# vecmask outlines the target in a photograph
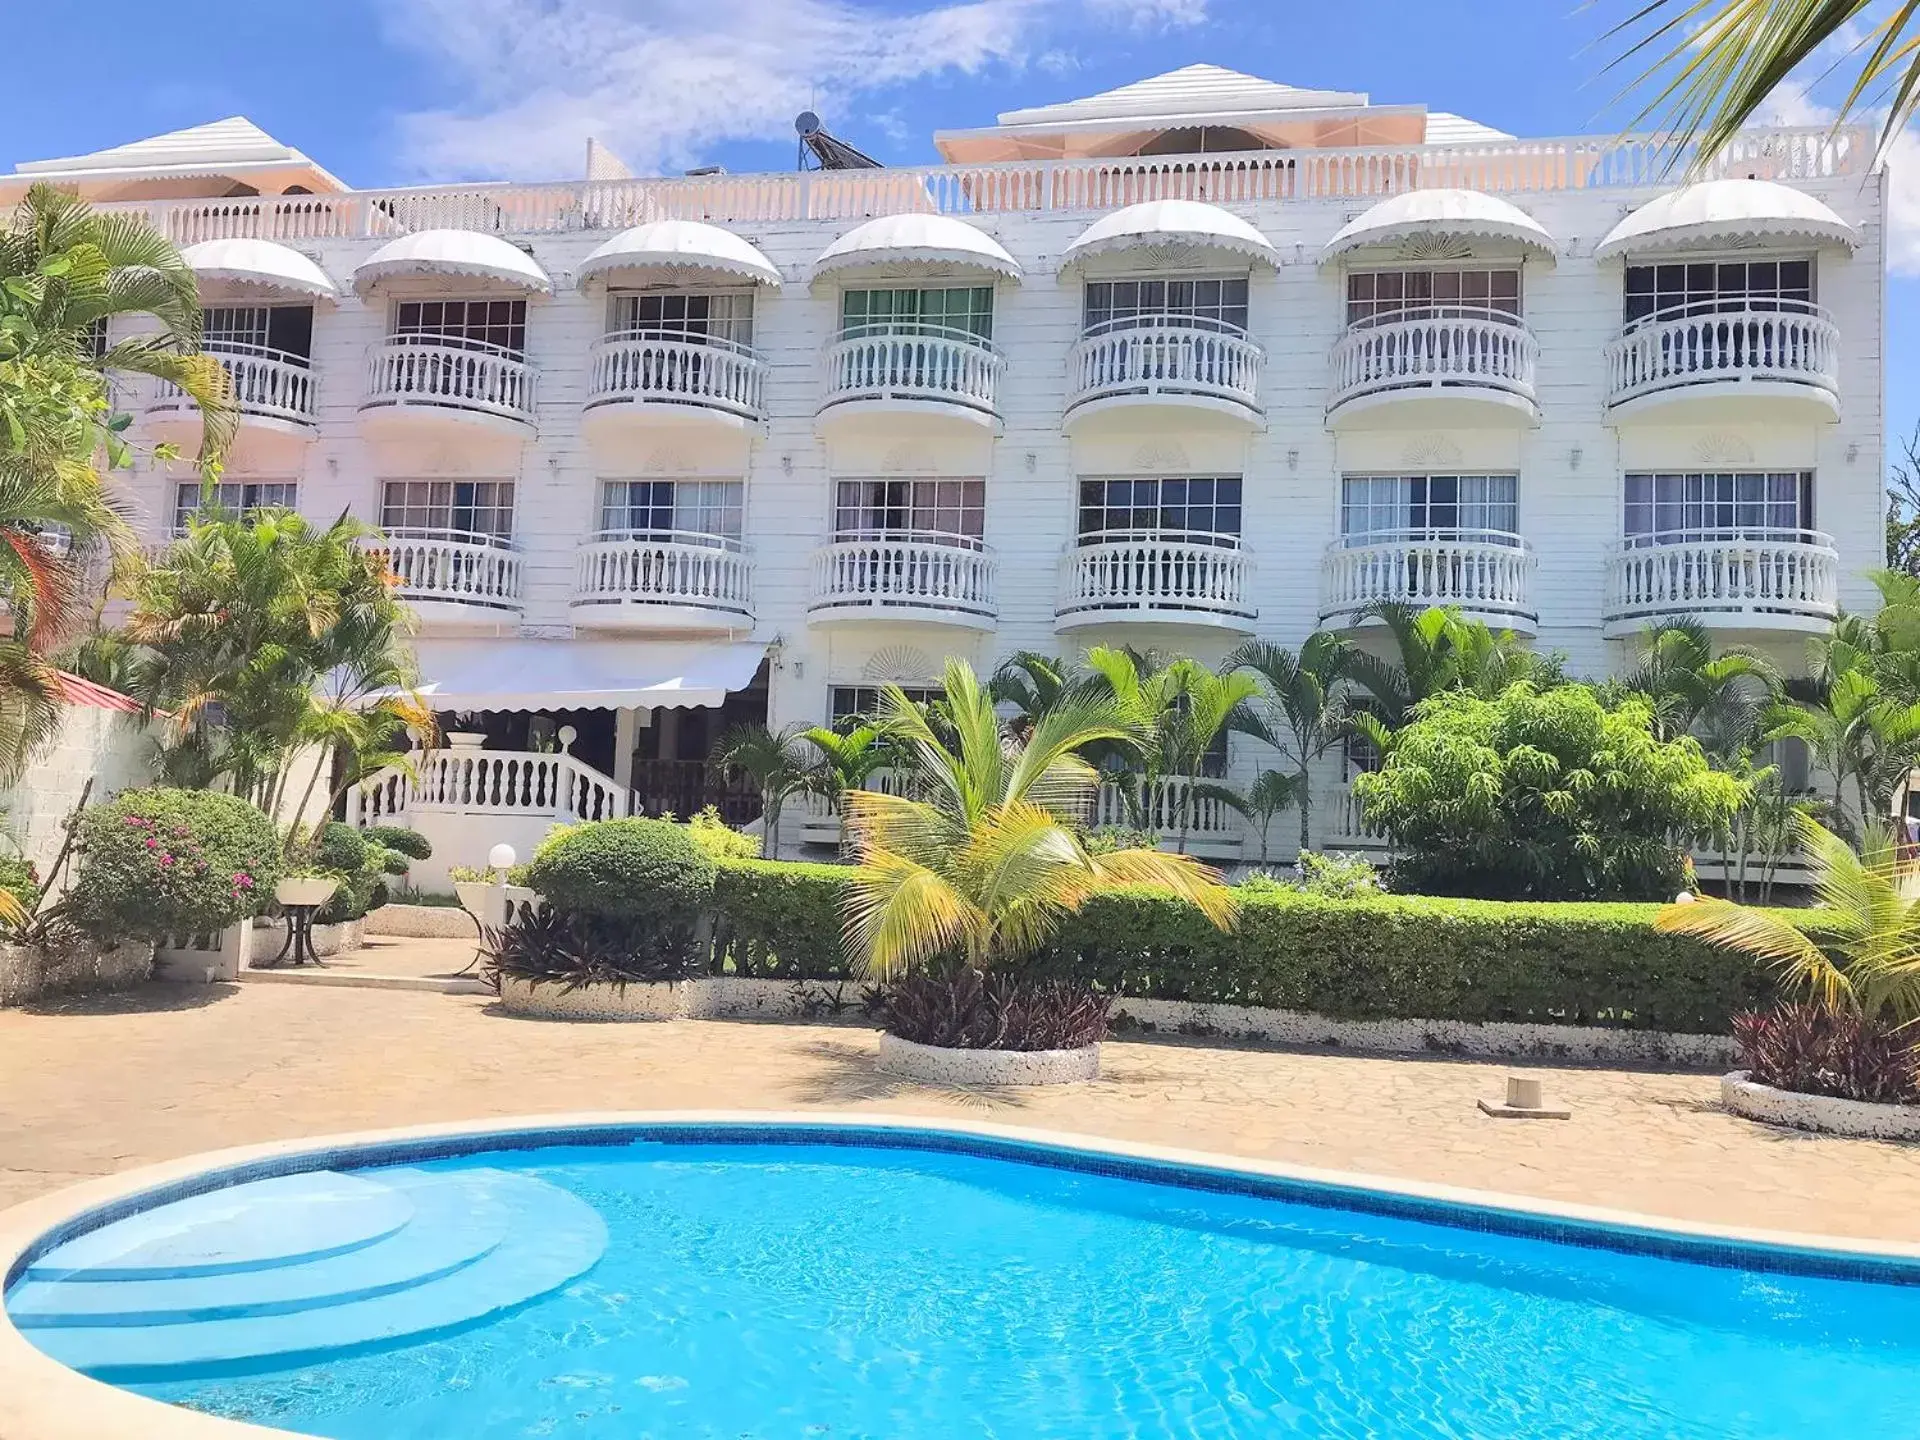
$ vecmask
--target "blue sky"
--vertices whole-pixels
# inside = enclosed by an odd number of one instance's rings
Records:
[[[0,161],[74,153],[240,112],[358,186],[481,177],[556,178],[580,173],[586,135],[595,134],[640,170],[719,162],[739,171],[792,166],[792,114],[811,105],[840,134],[890,163],[933,160],[932,130],[988,124],[999,110],[1075,97],[1200,60],[1295,84],[1366,91],[1378,102],[1425,102],[1525,136],[1609,131],[1632,119],[1599,69],[1612,51],[1601,37],[1638,0],[1340,0],[886,0],[191,0],[161,8],[145,0],[94,0],[87,19],[120,56],[100,83],[75,85],[70,67],[14,66],[0,98]],[[1895,169],[1887,417],[1897,435],[1920,417],[1920,177]],[[71,20],[58,5],[17,7],[7,27],[20,53],[61,53],[71,45]],[[1780,97],[1782,116],[1819,119],[1823,90]]]

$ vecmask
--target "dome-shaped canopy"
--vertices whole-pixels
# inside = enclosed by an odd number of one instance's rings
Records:
[[[1018,280],[1022,275],[1019,264],[994,238],[962,220],[931,213],[916,212],[879,217],[861,224],[832,243],[820,256],[814,268],[815,278],[840,270],[907,262],[976,269]]]
[[[1855,229],[1821,201],[1783,184],[1751,179],[1724,179],[1696,183],[1662,194],[1623,219],[1597,246],[1594,257],[1603,259],[1618,255],[1745,243],[1763,239],[1854,248],[1859,238]]]
[[[437,229],[406,234],[381,247],[354,271],[355,288],[364,289],[384,279],[399,276],[459,275],[482,278],[525,291],[548,293],[553,289],[549,277],[532,256],[497,236],[465,230]]]
[[[781,274],[769,259],[750,242],[719,227],[695,221],[667,220],[637,226],[620,232],[588,255],[577,271],[580,278],[627,270],[659,269],[746,280],[776,288],[781,285]]]
[[[198,243],[182,250],[182,258],[200,279],[253,285],[268,289],[331,300],[338,296],[333,282],[312,259],[282,244],[251,238],[225,238]]]
[[[1554,239],[1539,223],[1512,204],[1497,197],[1468,189],[1437,188],[1408,191],[1381,201],[1339,230],[1326,245],[1320,257],[1323,263],[1350,251],[1365,247],[1393,244],[1418,236],[1454,236],[1514,243],[1551,257],[1554,252]]]
[[[1271,264],[1278,263],[1273,245],[1256,227],[1216,205],[1187,200],[1171,199],[1137,203],[1114,212],[1093,223],[1069,246],[1062,259],[1063,269],[1099,254],[1173,244],[1210,249]]]

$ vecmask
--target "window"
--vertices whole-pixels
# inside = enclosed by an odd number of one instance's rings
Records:
[[[871,719],[879,712],[881,701],[881,687],[877,685],[832,686],[830,724],[836,728],[844,721],[860,718]],[[908,700],[919,705],[928,705],[945,698],[942,688],[906,685],[899,687]]]
[[[600,527],[603,534],[629,534],[651,539],[686,539],[693,536],[714,537],[738,543],[742,533],[744,483],[734,480],[607,481],[603,483]]]
[[[841,480],[837,486],[834,522],[835,540],[882,539],[925,540],[980,548],[984,530],[984,481],[979,479],[917,479],[913,480]]]
[[[83,354],[96,361],[104,357],[109,347],[108,324],[107,316],[99,316],[89,323],[82,346]]]
[[[1720,535],[1752,531],[1789,532],[1813,529],[1813,473],[1802,472],[1639,473],[1626,475],[1624,531],[1628,544],[1673,543],[1708,531]]]
[[[1683,263],[1627,267],[1625,281],[1625,321],[1629,324],[1655,316],[1702,314],[1749,309],[1802,309],[1812,305],[1813,266],[1811,260],[1777,260]]]
[[[715,340],[745,346],[752,344],[753,295],[749,292],[713,294],[677,294],[669,293],[617,294],[612,297],[611,328],[615,333],[700,341]]]
[[[270,356],[304,365],[311,359],[313,309],[308,306],[231,306],[207,308],[204,312],[203,343],[208,351]]]
[[[988,341],[992,336],[992,286],[915,289],[850,290],[843,293],[842,338],[881,333],[913,333],[925,330],[959,330]]]
[[[525,355],[525,300],[489,300],[405,301],[396,305],[394,335],[401,337],[416,337],[424,341],[467,348],[500,350],[518,357]]]
[[[297,483],[289,481],[263,482],[239,481],[223,481],[213,488],[213,503],[223,510],[238,515],[261,509],[293,509],[297,502]],[[174,535],[184,534],[190,517],[202,508],[203,488],[197,481],[177,484],[172,531]]]
[[[1087,282],[1084,300],[1084,323],[1089,332],[1101,324],[1116,327],[1145,326],[1162,317],[1180,317],[1210,321],[1244,331],[1248,323],[1248,281],[1246,277],[1181,280],[1128,280]]]
[[[1365,543],[1368,538],[1388,532],[1430,531],[1479,532],[1476,538],[1517,544],[1517,475],[1380,476],[1360,475],[1342,478],[1341,533],[1351,543]]]
[[[386,482],[383,491],[381,527],[390,534],[426,534],[438,538],[473,538],[505,546],[511,537],[514,488],[512,481],[493,480],[479,481],[404,480]]]
[[[1079,535],[1083,544],[1133,536],[1232,544],[1241,536],[1241,477],[1178,477],[1162,478],[1081,480],[1080,484]]]
[[[1425,270],[1355,272],[1348,275],[1347,324],[1351,326],[1374,320],[1421,318],[1435,313],[1484,312],[1489,318],[1520,317],[1520,270],[1514,269]]]

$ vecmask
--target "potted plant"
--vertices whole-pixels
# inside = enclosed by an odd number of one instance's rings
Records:
[[[488,737],[477,715],[472,712],[459,712],[453,718],[453,726],[444,732],[449,747],[458,750],[475,750],[483,748]]]
[[[1232,924],[1237,899],[1216,873],[1189,857],[1146,848],[1090,850],[1072,822],[1085,812],[1098,776],[1079,751],[1099,743],[1139,746],[1151,737],[1119,701],[1074,697],[1059,702],[1017,732],[1002,724],[989,693],[965,661],[948,660],[944,722],[939,728],[894,685],[883,690],[882,724],[905,748],[916,771],[912,798],[851,789],[844,807],[859,863],[848,890],[846,927],[853,965],[882,983],[882,1069],[933,1081],[1018,1084],[1094,1079],[1111,998],[1085,982],[1041,976],[1031,961],[1067,917],[1098,892],[1123,885],[1150,885],[1189,900],[1222,928]]]

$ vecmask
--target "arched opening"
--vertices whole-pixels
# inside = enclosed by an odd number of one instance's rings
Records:
[[[1225,126],[1203,126],[1199,127],[1184,127],[1165,131],[1143,144],[1135,153],[1142,156],[1179,155],[1255,151],[1281,148],[1244,129]]]

